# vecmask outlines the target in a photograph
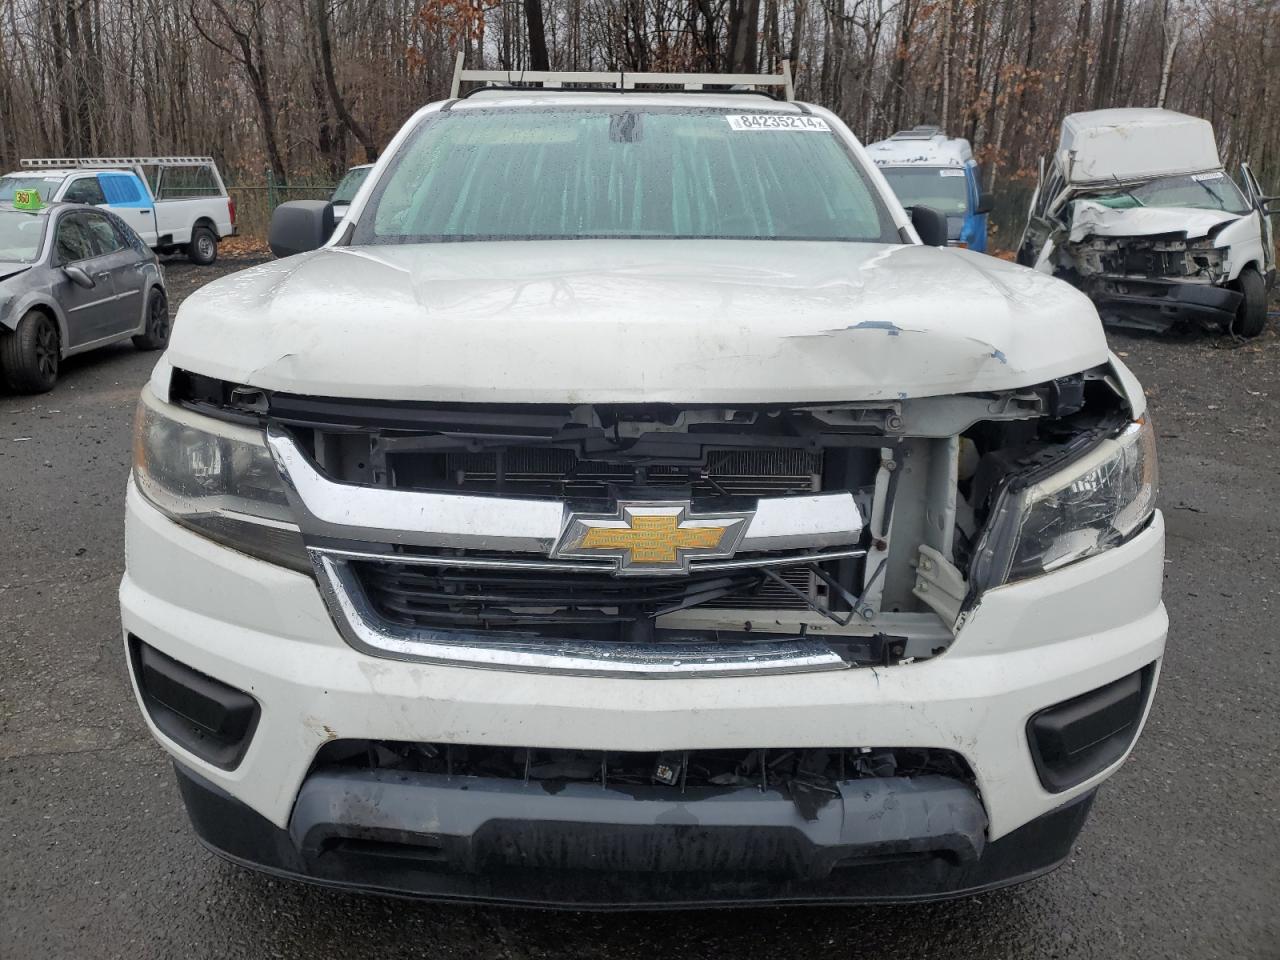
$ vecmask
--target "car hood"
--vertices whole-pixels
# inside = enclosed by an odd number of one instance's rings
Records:
[[[1181,233],[1190,238],[1206,236],[1214,227],[1239,219],[1243,214],[1195,208],[1153,207],[1112,208],[1090,200],[1082,199],[1074,202],[1072,211],[1070,241],[1078,242],[1088,236],[1119,237],[1134,237]]]
[[[542,403],[618,402],[745,403],[888,399],[1021,387],[1105,363],[1106,342],[1093,305],[1069,285],[1006,262],[961,250],[905,245],[754,241],[572,240],[327,248],[246,270],[211,283],[185,301],[176,319],[168,359],[173,366],[239,383],[300,394],[404,400]]]
[[[0,281],[2,281],[30,269],[31,265],[30,263],[0,261]]]

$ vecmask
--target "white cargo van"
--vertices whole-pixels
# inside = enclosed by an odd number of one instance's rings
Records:
[[[1232,330],[1248,338],[1260,334],[1265,326],[1267,292],[1275,277],[1274,241],[1268,202],[1247,164],[1241,165],[1239,186],[1224,171],[1208,121],[1163,109],[1107,109],[1073,114],[1063,121],[1059,145],[1033,198],[1018,255],[1019,262],[1066,278],[1091,296],[1104,320],[1159,330],[1187,321]]]

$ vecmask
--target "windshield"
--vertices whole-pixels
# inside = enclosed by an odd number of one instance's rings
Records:
[[[959,167],[913,167],[880,167],[881,171],[904,207],[919,205],[927,206],[949,215],[965,215],[968,211],[968,187],[964,169]]]
[[[0,262],[32,262],[38,257],[45,227],[46,216],[39,214],[9,211],[0,211]]]
[[[62,182],[61,178],[50,178],[37,176],[15,175],[0,176],[0,202],[13,202],[15,191],[33,189],[37,190],[42,200],[47,203],[51,201],[58,187]]]
[[[1119,209],[1138,207],[1171,207],[1216,210],[1239,214],[1249,213],[1249,205],[1235,184],[1222,170],[1203,173],[1164,177],[1091,198],[1100,204]]]
[[[794,114],[745,114],[698,108],[555,108],[547,109],[472,109],[432,114],[400,148],[388,173],[379,180],[352,239],[356,243],[417,243],[446,241],[599,238],[722,238],[902,242],[888,212],[843,143],[821,118]]]
[[[358,190],[370,172],[372,168],[367,166],[350,169],[336,187],[330,199],[333,204],[350,204]]]

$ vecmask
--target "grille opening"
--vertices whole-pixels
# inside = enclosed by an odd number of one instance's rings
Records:
[[[350,566],[374,613],[390,622],[407,628],[532,629],[553,630],[557,638],[619,642],[655,640],[654,621],[661,616],[694,607],[770,611],[807,611],[814,602],[839,608],[844,602],[832,595],[810,564],[777,568],[770,576],[760,569],[697,571],[677,577],[615,576],[608,571],[579,573],[531,570],[435,566],[355,559]]]
[[[442,491],[602,499],[642,489],[653,491],[659,496],[707,498],[781,496],[815,492],[821,488],[823,453],[797,449],[767,450],[707,450],[704,458],[691,462],[628,462],[624,460],[582,457],[571,448],[512,446],[491,451],[389,452],[386,457],[388,477],[393,487]]]
[[[480,434],[465,423],[437,432],[380,429],[349,431],[323,427],[295,430],[321,470],[334,479],[398,490],[558,500],[580,511],[612,513],[620,500],[689,501],[693,514],[751,509],[759,499],[851,490],[867,517],[882,456],[873,438],[823,432],[809,416],[751,414],[748,422],[721,420],[692,424],[687,432],[653,432],[627,438],[597,424],[563,421],[538,443],[515,411],[506,432]],[[853,614],[850,601],[864,589],[865,558],[814,557],[815,549],[734,554],[738,569],[699,569],[673,576],[617,576],[611,563],[597,571],[537,570],[524,566],[537,555],[475,549],[440,551],[441,565],[427,564],[427,552],[394,546],[387,560],[354,559],[349,563],[352,585],[364,594],[370,614],[400,628],[505,632],[533,640],[638,643],[756,639],[803,636],[806,617],[814,611],[843,626]],[[656,620],[693,609],[742,611],[690,629],[659,629]],[[857,544],[838,545],[863,552],[870,547],[870,524]],[[402,552],[415,554],[407,563],[389,559]],[[788,621],[786,613],[806,614]]]
[[[798,785],[821,791],[836,783],[877,778],[944,776],[974,785],[973,775],[962,755],[945,749],[870,747],[715,749],[636,752],[582,750],[354,739],[329,741],[318,752],[311,771],[334,769],[436,774],[459,779],[461,787],[468,778],[487,778],[543,785],[551,790],[559,783],[581,783],[612,787],[649,787],[680,794],[691,790],[782,789]]]
[[[437,839],[429,839],[422,836],[407,833],[395,840],[338,836],[327,838],[319,847],[317,856],[389,858],[414,863],[430,864],[447,863],[448,857],[444,845]]]

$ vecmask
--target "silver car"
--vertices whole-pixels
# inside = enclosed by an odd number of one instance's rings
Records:
[[[170,329],[169,310],[163,275],[155,255],[130,227],[112,213],[89,206],[57,203],[35,210],[18,209],[11,205],[0,205],[0,380],[17,393],[39,393],[53,388],[62,358],[129,338],[142,350],[162,349],[167,345]]]

